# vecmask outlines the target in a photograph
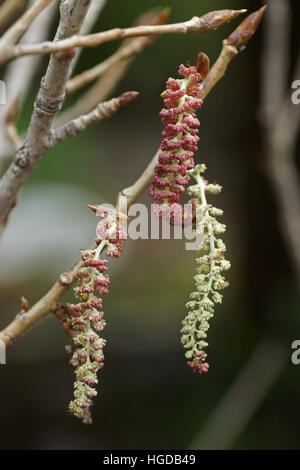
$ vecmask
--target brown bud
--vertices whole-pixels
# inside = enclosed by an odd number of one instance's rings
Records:
[[[30,306],[28,301],[23,295],[21,298],[21,314],[25,313],[29,310]]]
[[[246,45],[255,33],[261,21],[265,11],[268,5],[266,5],[247,17],[226,40],[226,44],[240,48]]]
[[[209,72],[210,66],[210,60],[208,56],[204,53],[203,52],[199,52],[196,65],[197,69],[200,74],[202,79],[204,80],[207,76]]]
[[[135,91],[127,91],[129,92],[125,92],[118,98],[120,107],[127,106],[130,102],[134,101],[138,98],[139,94],[139,92]]]
[[[201,19],[207,23],[207,31],[210,31],[230,22],[234,19],[241,14],[246,12],[248,10],[242,9],[244,10],[218,10],[210,12],[203,16]]]

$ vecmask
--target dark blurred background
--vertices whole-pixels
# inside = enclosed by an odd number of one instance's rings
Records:
[[[223,305],[217,307],[209,333],[208,357],[211,367],[208,374],[200,377],[192,374],[186,366],[179,333],[182,319],[186,313],[185,304],[192,289],[196,254],[184,249],[184,241],[128,241],[123,257],[111,263],[111,287],[104,303],[107,326],[103,335],[107,339],[105,367],[100,375],[99,392],[93,411],[94,424],[87,428],[65,411],[72,396],[74,379],[65,349],[68,339],[54,316],[50,315],[16,342],[7,352],[7,365],[0,366],[1,449],[176,449],[192,447],[247,449],[299,449],[299,368],[291,363],[291,343],[300,336],[299,296],[292,263],[279,228],[277,205],[265,168],[259,117],[261,58],[264,22],[244,52],[234,59],[226,75],[207,98],[199,115],[201,122],[201,139],[197,160],[207,164],[207,177],[223,185],[223,192],[213,203],[224,210],[224,221],[228,227],[225,237],[232,268],[228,274],[230,286],[224,293]],[[220,52],[222,41],[240,23],[241,18],[207,35],[163,36],[136,58],[113,94],[117,95],[126,90],[139,90],[141,95],[138,101],[74,139],[59,145],[40,162],[23,190],[0,246],[1,259],[0,276],[1,311],[0,326],[4,327],[19,310],[21,295],[25,296],[31,304],[47,291],[59,273],[69,268],[78,257],[80,248],[88,247],[94,236],[96,219],[84,203],[114,202],[115,194],[135,180],[158,147],[162,126],[158,114],[162,105],[160,95],[167,77],[176,75],[179,63],[194,62],[199,50],[204,51],[214,61]],[[182,21],[211,10],[226,8],[256,10],[264,4],[260,1],[248,0],[158,0],[130,1],[108,0],[94,30],[130,25],[142,12],[156,6],[172,6],[170,22]],[[113,42],[83,52],[75,72],[96,64],[114,52],[119,44]],[[291,2],[292,12],[291,64],[299,47],[299,1]],[[25,131],[32,108],[34,97],[47,62],[46,57],[19,122],[20,129]],[[271,377],[266,385],[262,380],[269,370]],[[150,197],[146,193],[141,200],[150,205]],[[239,378],[250,359],[250,369]],[[72,300],[71,292],[65,299]]]

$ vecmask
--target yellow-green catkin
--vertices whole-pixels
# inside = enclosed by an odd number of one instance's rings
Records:
[[[192,202],[194,209],[196,235],[202,238],[196,261],[195,289],[190,295],[190,300],[186,305],[189,311],[182,323],[182,343],[186,351],[185,355],[188,360],[188,365],[192,371],[201,374],[208,371],[209,365],[206,361],[207,355],[204,349],[208,346],[207,339],[207,332],[209,328],[209,322],[214,314],[215,304],[222,302],[221,290],[229,285],[222,273],[230,268],[230,262],[225,259],[226,246],[219,236],[225,232],[226,226],[216,219],[223,214],[222,210],[216,208],[207,202],[205,194],[220,194],[222,187],[216,184],[208,184],[202,176],[207,167],[203,164],[195,167],[190,173],[196,183],[188,188],[188,194],[192,196]]]

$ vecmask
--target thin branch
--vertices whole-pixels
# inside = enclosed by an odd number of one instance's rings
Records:
[[[220,26],[231,21],[246,10],[219,10],[207,14],[201,17],[194,17],[188,21],[179,23],[157,26],[139,26],[128,28],[116,28],[106,31],[84,36],[75,35],[66,39],[61,40],[54,42],[46,42],[35,45],[18,45],[4,50],[0,50],[0,64],[12,59],[26,55],[43,54],[48,54],[58,52],[67,51],[70,49],[78,47],[95,47],[106,42],[133,37],[144,36],[167,34],[185,34],[192,31],[202,34],[216,29]]]
[[[50,140],[50,144],[52,147],[65,139],[76,136],[83,131],[89,126],[95,124],[99,121],[110,117],[122,107],[126,106],[138,97],[139,93],[135,91],[124,92],[121,96],[99,104],[95,109],[86,115],[82,115],[75,119],[51,131]]]
[[[19,314],[13,320],[0,334],[0,339],[8,346],[23,333],[38,321],[57,308],[58,303],[63,294],[67,291],[74,280],[77,272],[82,266],[82,261],[80,260],[70,271],[63,273],[44,297],[43,297],[25,313]]]
[[[1,29],[6,26],[9,22],[19,11],[23,9],[26,3],[26,0],[7,0],[1,5],[0,10],[0,29]]]
[[[53,0],[38,0],[10,27],[0,39],[0,57],[3,52],[5,55],[5,50],[15,45],[20,39],[24,34],[36,16],[48,6]]]

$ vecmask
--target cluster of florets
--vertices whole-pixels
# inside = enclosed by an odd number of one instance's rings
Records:
[[[206,202],[206,193],[215,194],[220,193],[221,187],[216,184],[208,184],[201,175],[206,169],[205,165],[198,165],[191,173],[196,181],[195,185],[189,187],[188,192],[193,198],[192,202],[195,210],[196,225],[195,229],[200,241],[198,253],[200,255],[196,258],[197,266],[195,278],[195,291],[190,294],[190,300],[185,306],[190,310],[182,323],[182,342],[185,349],[187,349],[185,355],[188,360],[188,365],[192,371],[200,374],[208,372],[209,364],[205,361],[207,356],[204,350],[208,345],[206,341],[209,324],[209,320],[213,317],[215,304],[222,302],[221,290],[228,286],[228,282],[225,279],[222,273],[230,268],[230,262],[226,260],[224,256],[226,247],[223,241],[217,236],[225,232],[226,226],[218,222],[216,217],[222,215],[223,211],[214,207]]]
[[[162,94],[166,108],[163,108],[160,114],[165,127],[162,133],[163,137],[160,149],[161,150],[150,190],[150,194],[156,202],[153,206],[154,212],[160,217],[168,218],[172,221],[182,218],[182,206],[178,204],[179,199],[190,179],[188,172],[194,167],[194,162],[193,155],[196,150],[199,139],[198,134],[198,128],[200,123],[194,112],[202,106],[202,100],[198,98],[200,90],[200,85],[201,75],[195,66],[186,67],[180,64],[179,70],[179,74],[185,78],[177,79],[169,78],[166,84],[166,89]]]
[[[103,349],[106,341],[98,335],[106,325],[102,308],[103,301],[102,296],[108,294],[110,278],[107,272],[108,261],[99,257],[104,248],[107,256],[119,257],[125,242],[127,230],[118,222],[116,215],[106,210],[102,214],[102,219],[97,226],[97,248],[81,252],[81,257],[84,265],[77,274],[78,283],[74,289],[74,293],[79,300],[78,304],[69,306],[75,349],[70,362],[75,368],[76,380],[74,386],[74,399],[69,405],[69,411],[77,417],[82,419],[85,424],[92,423],[90,409],[93,403],[93,398],[98,394],[94,387],[98,382],[97,373],[104,365],[104,358]]]
[[[110,257],[118,257],[121,255],[127,236],[127,232],[125,227],[120,221],[115,209],[104,206],[97,206],[97,215],[101,215],[101,219],[96,227],[97,237],[96,243],[99,245],[103,241],[107,242],[105,247],[106,251],[106,255]]]

